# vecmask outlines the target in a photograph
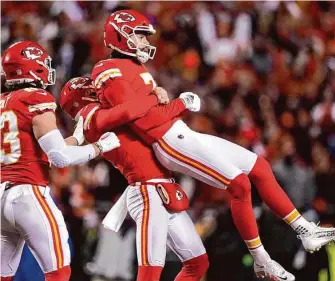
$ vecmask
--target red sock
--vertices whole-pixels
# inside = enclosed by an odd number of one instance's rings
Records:
[[[207,271],[208,267],[209,267],[209,263],[207,254],[203,254],[203,255],[193,258],[184,262],[183,263],[183,267],[182,269],[174,281],[200,281]]]
[[[64,267],[59,269],[51,272],[45,273],[45,281],[69,281],[71,274],[71,270],[70,266],[66,266]]]
[[[233,220],[240,234],[244,240],[251,240],[256,238],[259,236],[257,224],[253,211],[251,199],[251,186],[250,182],[248,178],[245,174],[239,174],[236,178],[232,180],[227,189],[227,190],[232,196],[231,205],[231,209]]]
[[[263,200],[272,211],[280,217],[283,218],[292,212],[295,208],[293,204],[289,198],[280,186],[276,180],[272,171],[270,164],[262,157],[258,157],[256,162],[252,170],[249,174],[249,177],[256,186],[259,194]]]
[[[14,280],[14,276],[10,276],[4,277],[0,276],[0,280],[3,281],[13,281]]]
[[[137,281],[158,281],[160,280],[160,276],[163,269],[163,267],[157,266],[139,266],[138,268],[138,272]]]

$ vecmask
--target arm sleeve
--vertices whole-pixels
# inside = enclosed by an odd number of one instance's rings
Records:
[[[92,144],[87,145],[83,146],[67,146],[60,132],[56,129],[49,132],[43,136],[38,140],[40,146],[45,153],[46,153],[51,164],[59,168],[63,168],[67,166],[74,165],[83,164],[96,157],[95,149]]]
[[[186,110],[186,108],[183,102],[179,97],[166,105],[158,105],[150,109],[146,114],[146,115],[141,118],[136,120],[131,124],[134,129],[138,129],[142,131],[146,131],[159,126],[163,124],[176,117]]]
[[[125,124],[133,120],[141,117],[151,109],[154,106],[158,104],[158,101],[155,95],[150,95],[150,96],[138,98],[137,99],[127,103],[121,104],[109,109],[103,109],[96,111],[96,112],[93,118],[94,125],[98,131],[104,132]]]

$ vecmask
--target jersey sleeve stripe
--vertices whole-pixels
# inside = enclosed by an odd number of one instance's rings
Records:
[[[86,118],[85,117],[84,126],[84,130],[86,130],[90,129],[90,123],[94,114],[99,108],[99,106],[95,106],[88,114]]]
[[[34,112],[34,111],[50,109],[54,111],[55,111],[57,107],[56,103],[52,102],[50,103],[44,103],[33,105],[28,106],[29,113],[30,112]]]
[[[121,77],[122,75],[121,70],[117,68],[112,68],[114,69],[109,69],[105,71],[104,71],[97,76],[94,83],[96,88],[100,88],[103,82],[104,82],[110,78]]]

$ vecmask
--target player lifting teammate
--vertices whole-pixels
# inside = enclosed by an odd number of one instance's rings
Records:
[[[187,174],[212,186],[225,189],[232,195],[231,209],[234,222],[254,259],[254,268],[256,275],[262,277],[266,276],[278,280],[295,280],[294,276],[283,268],[271,258],[264,248],[259,237],[257,224],[252,210],[250,179],[255,185],[260,195],[269,208],[296,231],[306,250],[312,252],[335,240],[335,229],[320,227],[308,221],[301,216],[277,182],[268,162],[254,153],[224,139],[192,131],[180,118],[174,117],[167,121],[163,117],[170,112],[165,106],[158,106],[151,109],[142,117],[130,123],[130,127],[148,144],[152,146],[160,163],[170,170]],[[106,47],[113,49],[110,59],[104,60],[96,64],[92,72],[92,76],[100,101],[105,108],[119,105],[140,96],[145,97],[156,87],[156,82],[143,64],[154,57],[156,48],[147,41],[147,36],[155,33],[154,29],[147,18],[133,10],[122,10],[112,14],[106,19],[104,38]],[[189,93],[185,95],[193,102],[189,109],[197,112],[200,108],[200,100],[197,95]]]
[[[81,77],[70,80],[61,91],[60,102],[61,107],[74,119],[79,115],[84,118],[84,134],[87,140],[93,142],[101,133],[113,128],[118,127],[115,132],[122,144],[120,148],[104,154],[104,158],[116,166],[127,179],[129,186],[114,207],[120,204],[124,206],[125,214],[127,210],[137,224],[136,239],[138,264],[139,263],[137,281],[159,281],[161,273],[165,263],[166,249],[166,244],[174,251],[183,263],[183,268],[174,281],[200,281],[208,267],[208,258],[201,240],[195,229],[193,224],[187,213],[183,210],[187,208],[187,198],[180,187],[171,178],[171,173],[156,160],[151,147],[146,145],[128,126],[120,126],[124,124],[138,118],[158,103],[156,95],[141,97],[110,109],[101,109],[101,104],[97,102],[88,104],[88,99],[94,87],[91,78]],[[177,99],[169,104],[170,112],[176,116],[183,112],[186,108],[182,99]],[[163,196],[165,202],[170,201],[168,206],[164,206],[162,199],[163,194],[158,192],[159,188],[163,188],[170,194],[168,200]],[[104,221],[106,226],[117,231],[117,227],[111,226],[109,222],[110,213]],[[118,227],[122,224],[124,217],[120,216],[118,223]],[[175,194],[182,194],[183,200],[178,200]],[[177,203],[178,212],[172,208]],[[174,116],[166,116],[167,120]],[[71,106],[77,104],[76,109]]]

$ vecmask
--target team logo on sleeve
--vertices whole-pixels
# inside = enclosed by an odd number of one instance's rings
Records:
[[[34,60],[42,56],[43,55],[43,51],[36,47],[27,47],[24,51],[24,55],[29,59]]]
[[[124,12],[121,12],[117,14],[114,18],[114,20],[118,23],[132,22],[135,21],[135,17],[132,15],[128,13]]]

